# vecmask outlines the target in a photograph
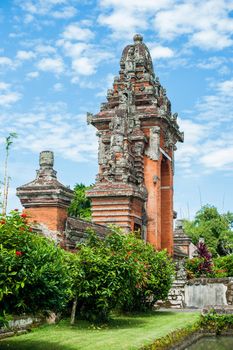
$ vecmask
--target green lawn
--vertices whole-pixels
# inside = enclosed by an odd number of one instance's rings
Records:
[[[196,321],[199,315],[199,312],[159,312],[157,311],[152,313],[129,316],[122,316],[114,317],[107,326],[96,329],[87,322],[78,321],[76,325],[71,327],[68,321],[62,321],[57,325],[48,325],[42,326],[24,335],[18,336],[0,341],[0,350],[9,350],[128,350],[139,349],[141,346],[152,343],[155,339],[164,336],[177,328],[181,328]]]

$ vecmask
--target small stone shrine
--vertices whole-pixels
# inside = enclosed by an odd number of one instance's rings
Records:
[[[177,141],[183,142],[183,134],[179,129],[177,122],[177,113],[171,114],[171,104],[164,89],[155,75],[149,50],[144,43],[141,35],[137,34],[134,37],[134,43],[125,47],[120,62],[120,74],[114,78],[113,88],[107,91],[107,102],[102,104],[99,114],[93,115],[88,113],[87,118],[89,123],[96,127],[99,140],[99,172],[97,176],[95,186],[87,193],[92,202],[93,222],[104,225],[111,224],[119,225],[127,232],[134,230],[140,230],[142,238],[151,243],[159,250],[166,248],[171,255],[173,251],[173,191],[174,153]]]
[[[67,210],[73,196],[73,191],[60,183],[57,179],[56,172],[53,168],[54,160],[53,152],[47,151],[40,152],[40,158],[39,163],[40,167],[37,171],[37,175],[35,180],[18,188],[17,189],[17,194],[28,216],[39,223],[44,223],[51,231],[64,231],[67,217]]]

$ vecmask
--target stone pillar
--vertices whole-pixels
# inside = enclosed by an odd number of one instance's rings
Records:
[[[63,232],[64,230],[67,217],[67,210],[73,197],[73,191],[61,184],[57,179],[56,172],[53,168],[54,162],[54,156],[52,151],[44,151],[40,153],[40,159],[39,163],[40,167],[37,171],[37,175],[35,180],[18,188],[17,189],[17,194],[24,208],[24,212],[28,215],[30,223],[35,221],[40,224],[44,224],[49,230]]]
[[[175,252],[174,256],[176,260],[179,260],[185,258],[192,258],[192,253],[191,255],[190,249],[191,249],[194,251],[196,247],[191,243],[191,238],[186,235],[183,228],[183,221],[181,220],[176,220],[176,223],[174,233],[174,244]],[[195,247],[194,249],[192,248]]]

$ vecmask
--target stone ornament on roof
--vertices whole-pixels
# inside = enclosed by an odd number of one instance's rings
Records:
[[[24,208],[29,208],[41,206],[56,206],[65,208],[69,206],[70,202],[73,197],[73,191],[59,182],[56,175],[58,173],[53,169],[54,161],[54,157],[53,152],[49,151],[41,151],[39,159],[39,163],[40,167],[37,171],[36,179],[29,183],[17,188],[17,194]]]

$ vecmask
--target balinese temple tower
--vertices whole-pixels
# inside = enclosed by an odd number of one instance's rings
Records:
[[[97,128],[99,140],[99,153],[98,158],[99,170],[94,187],[87,193],[92,202],[93,222],[103,225],[114,224],[121,226],[127,232],[134,230],[140,230],[142,237],[151,243],[158,249],[166,248],[171,255],[173,251],[173,191],[174,153],[177,141],[183,142],[183,134],[179,129],[177,122],[177,114],[171,114],[171,104],[164,89],[155,75],[149,50],[144,43],[141,35],[137,34],[134,37],[134,43],[125,47],[121,56],[119,76],[114,77],[113,88],[107,91],[107,102],[102,104],[99,114],[93,115],[88,113],[88,122]]]

